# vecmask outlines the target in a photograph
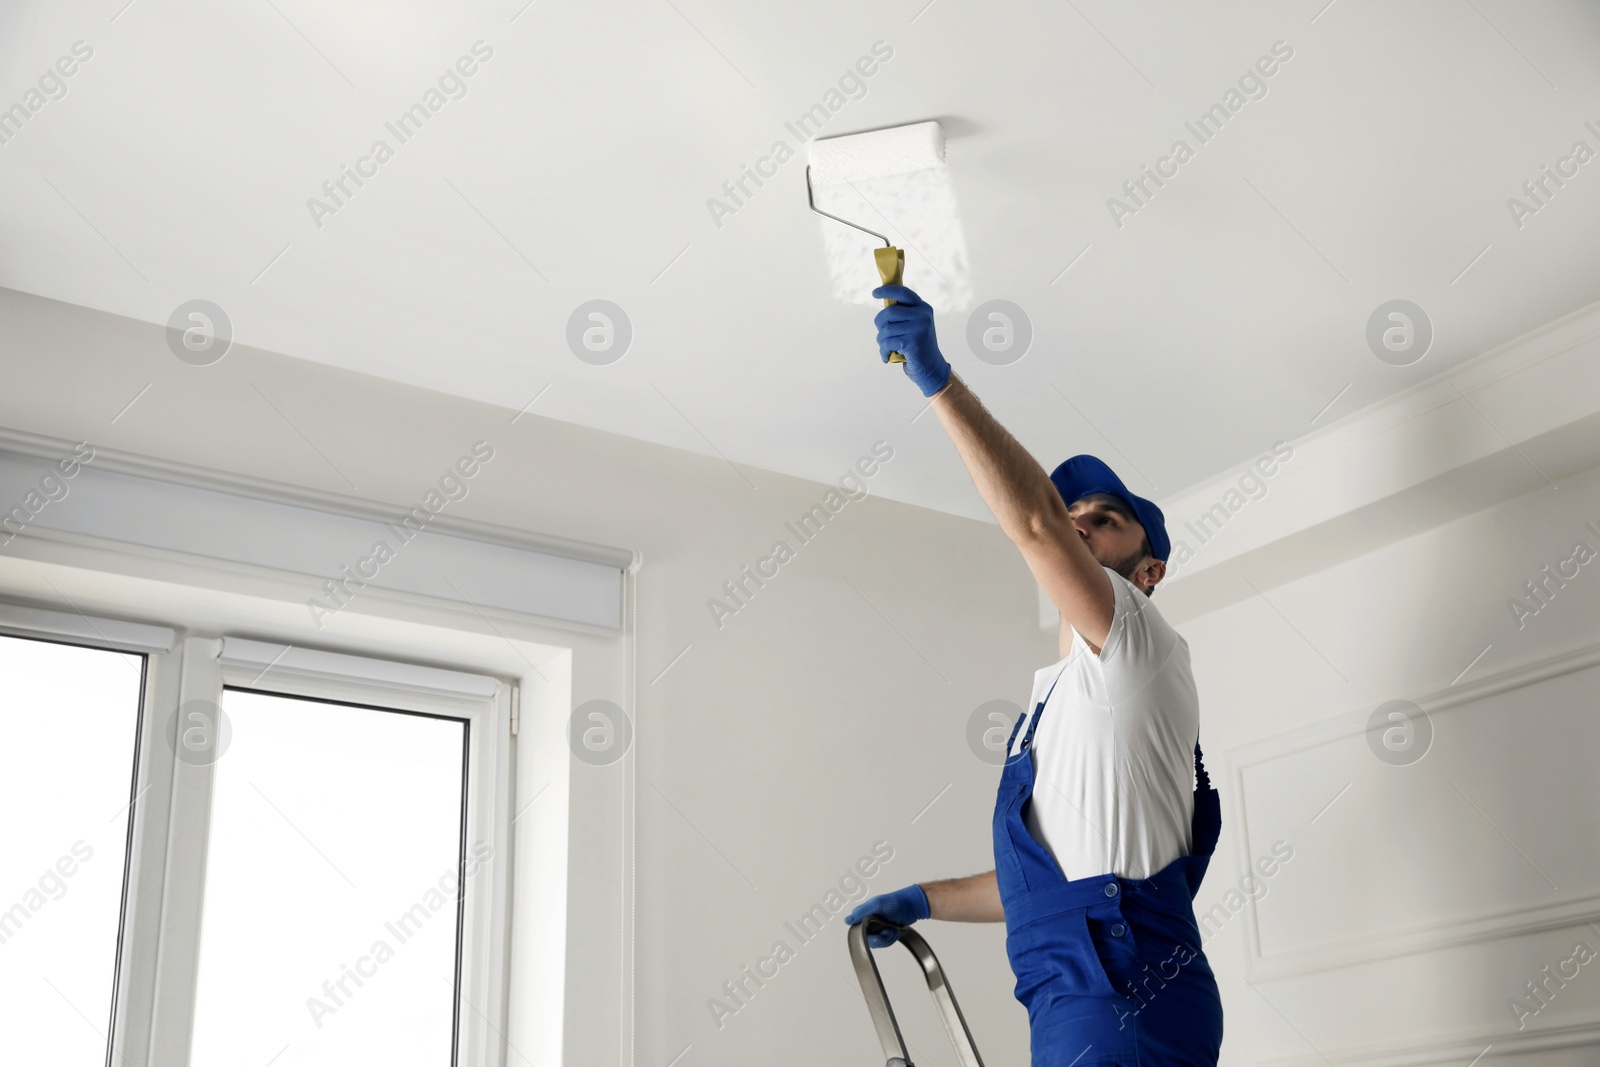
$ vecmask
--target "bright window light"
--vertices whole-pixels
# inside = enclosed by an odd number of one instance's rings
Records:
[[[456,880],[464,864],[470,877],[475,863],[463,840],[468,732],[466,721],[227,688],[222,705],[227,728],[217,757],[205,885],[191,1067],[232,1067],[242,1064],[300,1067],[379,1063],[392,1067],[448,1067],[453,1063],[460,913]]]
[[[0,758],[0,811],[6,812],[5,847],[0,852],[0,998],[6,1022],[0,1028],[0,1063],[101,1067],[106,1061],[115,982],[144,663],[142,656],[0,635],[0,727],[6,742]]]

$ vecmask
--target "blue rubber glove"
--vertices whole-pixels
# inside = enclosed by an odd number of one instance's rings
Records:
[[[940,351],[936,339],[932,308],[921,300],[913,290],[903,286],[885,285],[873,290],[872,297],[895,300],[896,304],[886,307],[875,316],[881,359],[887,363],[890,352],[898,351],[905,356],[904,372],[919,388],[925,397],[931,397],[946,386],[952,370]]]
[[[930,907],[926,894],[920,885],[914,884],[897,891],[872,897],[859,904],[846,918],[847,925],[856,925],[869,916],[876,916],[904,927],[930,917]],[[875,949],[887,948],[898,940],[898,930],[880,929],[868,934],[868,944]]]

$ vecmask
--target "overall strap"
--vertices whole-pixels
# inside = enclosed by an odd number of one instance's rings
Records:
[[[1203,763],[1203,757],[1200,744],[1197,737],[1194,755],[1198,790],[1207,790],[1211,788],[1209,777]]]

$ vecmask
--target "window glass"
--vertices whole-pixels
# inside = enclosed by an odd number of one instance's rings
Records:
[[[387,1067],[447,1067],[452,1063],[457,975],[460,867],[474,862],[462,846],[467,725],[464,721],[228,688],[216,734],[214,803],[209,834],[192,1061],[193,1067],[383,1064]]]
[[[144,666],[143,656],[0,635],[0,730],[6,742],[0,756],[0,812],[5,813],[4,847],[0,849],[0,998],[6,1022],[0,1028],[0,1063],[101,1067],[106,1059],[114,992]]]

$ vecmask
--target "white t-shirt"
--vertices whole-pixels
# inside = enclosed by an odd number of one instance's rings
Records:
[[[1033,712],[1059,674],[1059,678],[1031,745],[1037,781],[1024,817],[1029,832],[1054,856],[1068,880],[1113,873],[1131,879],[1147,878],[1190,851],[1194,787],[1193,754],[1198,732],[1198,702],[1187,645],[1138,587],[1109,568],[1104,568],[1115,590],[1114,620],[1098,657],[1076,631],[1068,657],[1036,672],[1032,695],[1010,752],[1017,756]]]

